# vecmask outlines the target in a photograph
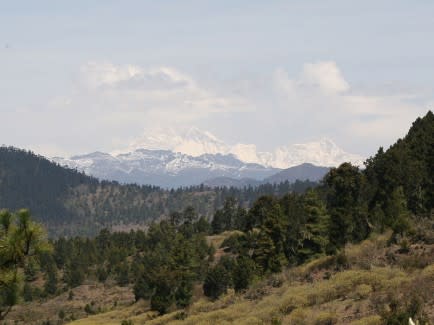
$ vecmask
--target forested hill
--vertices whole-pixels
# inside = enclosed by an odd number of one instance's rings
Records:
[[[25,207],[30,209],[36,219],[43,222],[52,235],[92,235],[98,232],[101,228],[113,226],[117,229],[128,229],[124,227],[142,225],[149,221],[168,216],[173,211],[180,211],[191,205],[199,214],[209,217],[214,213],[215,209],[221,206],[227,197],[235,197],[242,205],[247,206],[260,195],[269,194],[281,195],[289,191],[302,191],[308,187],[316,184],[308,182],[298,182],[294,184],[284,183],[276,185],[263,185],[256,188],[249,187],[244,189],[226,188],[218,188],[212,189],[202,186],[192,187],[173,190],[166,190],[153,186],[121,185],[115,182],[101,181],[72,169],[65,168],[31,152],[11,147],[0,147],[0,208],[15,210]]]
[[[393,209],[391,193],[401,188],[406,199],[409,210],[416,214],[431,214],[434,207],[434,115],[430,110],[423,118],[419,118],[415,121],[407,134],[404,138],[399,140],[386,151],[380,148],[375,156],[367,160],[365,174],[370,187],[372,198],[370,202],[370,208],[381,207],[383,211]]]

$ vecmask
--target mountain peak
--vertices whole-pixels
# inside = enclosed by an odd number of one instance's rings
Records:
[[[242,162],[259,164],[264,166],[283,169],[298,165],[305,163],[310,163],[321,166],[336,166],[345,161],[349,161],[355,164],[361,165],[363,160],[361,156],[346,152],[342,149],[330,138],[323,137],[316,141],[292,144],[281,146],[270,152],[264,152],[258,151],[256,145],[239,143],[232,145],[228,145],[210,132],[194,126],[186,129],[160,128],[148,129],[142,136],[131,143],[127,149],[121,152],[126,153],[133,152],[139,149],[156,150],[168,150],[196,157],[206,154],[214,155],[219,154],[227,155],[232,154]]]

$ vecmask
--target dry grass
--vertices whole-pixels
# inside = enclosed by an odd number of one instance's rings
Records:
[[[65,313],[65,319],[76,319],[88,316],[84,309],[86,304],[93,304],[92,309],[96,312],[105,313],[113,309],[122,309],[134,302],[134,296],[131,289],[126,287],[120,287],[116,286],[108,287],[101,284],[95,285],[83,285],[73,289],[73,299],[69,300],[69,292],[65,292],[54,298],[44,301],[38,301],[16,305],[8,316],[8,320],[4,325],[15,324],[37,325],[46,320],[55,321],[59,320],[58,315],[61,310]]]
[[[72,323],[76,325],[102,324],[109,325],[120,324],[123,319],[132,320],[134,325],[143,324],[237,324],[284,324],[310,324],[314,325],[329,324],[380,324],[380,319],[372,305],[370,299],[373,292],[377,294],[400,288],[417,278],[422,279],[428,283],[434,283],[434,266],[430,266],[421,271],[409,274],[399,269],[388,267],[374,267],[370,270],[358,269],[348,270],[337,273],[328,280],[315,281],[311,283],[301,282],[286,282],[279,288],[267,287],[267,294],[256,299],[249,299],[249,292],[243,295],[237,295],[232,291],[217,301],[211,302],[206,299],[201,299],[195,303],[187,311],[176,311],[157,318],[154,313],[147,312],[136,315],[144,309],[135,305],[116,311],[98,315]],[[265,281],[250,290],[257,290],[261,285],[266,286]]]
[[[220,247],[224,240],[228,238],[233,235],[238,234],[242,234],[242,232],[240,231],[235,230],[233,231],[226,231],[217,235],[207,236],[207,241],[208,245],[212,245],[215,249],[221,248]]]

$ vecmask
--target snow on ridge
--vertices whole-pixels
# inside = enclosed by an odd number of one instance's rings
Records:
[[[309,163],[319,166],[332,167],[346,161],[362,166],[363,158],[359,155],[346,152],[335,144],[331,139],[322,138],[317,141],[284,145],[278,147],[272,152],[259,152],[254,144],[245,144],[239,143],[231,146],[226,144],[211,133],[202,131],[197,128],[192,128],[177,133],[173,129],[157,130],[132,142],[128,148],[122,151],[107,153],[97,152],[84,155],[74,156],[68,159],[62,158],[53,158],[52,160],[62,165],[77,169],[91,175],[97,175],[103,177],[117,171],[130,174],[139,172],[145,175],[156,174],[165,174],[176,175],[184,171],[200,169],[212,172],[219,171],[225,175],[246,172],[261,172],[275,168],[284,169],[305,163]],[[257,164],[256,166],[248,164]]]
[[[317,141],[313,141],[305,143],[298,143],[279,146],[273,152],[264,152],[258,151],[256,145],[239,143],[234,145],[229,145],[225,143],[210,132],[201,130],[196,127],[191,128],[179,131],[169,128],[160,128],[152,130],[148,130],[143,136],[133,141],[123,152],[133,152],[138,149],[159,150],[168,150],[181,153],[195,157],[198,157],[204,154],[224,154],[222,155],[232,154],[238,159],[246,163],[255,163],[263,166],[283,169],[295,166],[304,163],[311,163],[320,166],[325,166],[329,167],[336,166],[345,161],[349,161],[357,165],[362,165],[363,157],[359,155],[346,152],[335,144],[330,138],[322,138]]]

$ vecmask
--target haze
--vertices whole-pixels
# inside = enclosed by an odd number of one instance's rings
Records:
[[[280,145],[313,141],[325,137],[331,139],[347,151],[365,156],[373,154],[379,146],[388,146],[405,133],[410,123],[433,107],[434,100],[434,44],[431,40],[434,28],[434,3],[430,1],[365,1],[356,3],[348,1],[197,1],[74,1],[70,3],[53,1],[0,1],[0,116],[3,123],[0,129],[1,143],[29,149],[48,156],[65,156],[98,150],[108,152],[124,148],[151,128],[184,128],[194,126],[211,132],[229,144],[254,143],[261,150],[271,150]]]

